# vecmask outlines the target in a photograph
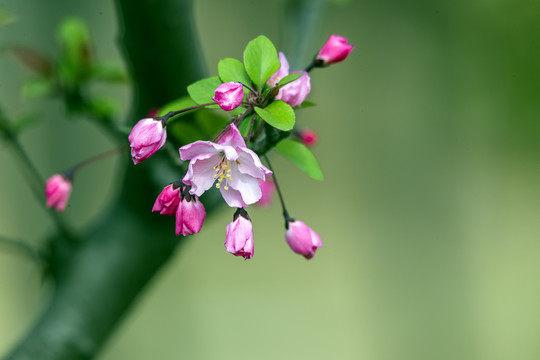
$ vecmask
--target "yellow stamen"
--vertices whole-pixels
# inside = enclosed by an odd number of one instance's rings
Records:
[[[225,182],[223,187],[224,191],[229,189],[228,182],[232,180],[231,173],[231,168],[230,161],[225,158],[223,158],[221,162],[217,165],[213,167],[216,173],[214,176],[214,179],[217,179],[216,188],[220,189],[222,181],[223,182]]]

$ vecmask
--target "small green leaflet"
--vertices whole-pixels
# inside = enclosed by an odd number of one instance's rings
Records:
[[[310,150],[304,145],[295,141],[287,139],[283,139],[276,145],[276,149],[285,157],[292,162],[312,178],[318,180],[323,180],[323,175],[316,159]]]
[[[298,79],[299,78],[304,74],[302,73],[293,73],[286,76],[279,81],[278,86],[281,87]]]
[[[188,86],[187,90],[192,99],[198,104],[202,104],[209,103],[213,102],[212,98],[215,94],[215,89],[222,83],[218,76],[207,78],[198,81]],[[216,108],[219,106],[216,104],[207,108]]]
[[[229,82],[233,81],[236,82],[240,82],[246,85],[251,86],[251,81],[241,61],[233,58],[226,58],[219,61],[218,66],[218,72],[220,77],[223,82]]]
[[[244,51],[244,62],[247,73],[257,88],[261,88],[271,76],[273,74],[279,69],[280,63],[276,49],[270,40],[262,35],[249,42]]]
[[[304,101],[301,105],[296,106],[294,109],[303,109],[311,107],[316,106],[316,104],[312,102],[308,101]]]
[[[285,131],[291,130],[294,126],[295,122],[295,116],[294,111],[291,106],[281,100],[277,100],[269,104],[267,107],[263,108],[255,107],[256,113],[265,121],[272,126],[278,129]]]

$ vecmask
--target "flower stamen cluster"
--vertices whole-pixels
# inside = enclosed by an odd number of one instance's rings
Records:
[[[215,176],[214,174],[214,179],[217,179],[216,188],[220,189],[222,183],[225,181],[224,190],[229,190],[228,183],[228,181],[232,181],[230,165],[230,161],[228,160],[224,157],[220,164],[218,166],[214,166],[213,168],[216,172]],[[236,162],[239,164],[238,160]]]

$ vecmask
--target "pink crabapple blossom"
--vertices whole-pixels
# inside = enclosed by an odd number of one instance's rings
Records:
[[[321,239],[317,233],[301,221],[295,220],[290,220],[288,223],[288,228],[285,235],[286,241],[294,252],[303,255],[306,259],[310,259],[314,256],[316,249],[323,246]]]
[[[248,215],[243,209],[239,209],[235,214],[232,222],[229,223],[226,228],[226,238],[225,245],[227,252],[228,252],[236,256],[243,256],[245,260],[253,257],[254,250],[253,237],[253,227]]]
[[[151,211],[158,211],[162,214],[171,216],[176,214],[178,205],[179,205],[181,199],[180,196],[180,187],[175,184],[170,184],[164,188],[157,198],[153,207]]]
[[[176,235],[183,235],[185,236],[194,234],[200,232],[206,216],[206,212],[204,206],[199,200],[197,196],[188,194],[182,195],[182,199],[177,208],[176,215]]]
[[[264,180],[273,173],[264,166],[257,155],[251,150],[247,148],[244,139],[235,125],[230,123],[230,130],[216,143],[208,141],[198,141],[184,146],[179,149],[181,160],[190,160],[188,170],[183,179],[184,184],[191,186],[190,194],[200,196],[217,181],[216,186],[220,191],[224,199],[230,207],[244,208],[258,201],[262,195],[258,180]]]
[[[160,119],[150,118],[146,118],[139,121],[133,128],[128,138],[131,146],[131,153],[134,164],[137,164],[150,157],[165,144],[167,136],[165,122]]]
[[[316,59],[323,61],[324,65],[327,65],[345,60],[355,47],[348,43],[346,38],[341,36],[335,35],[331,35],[327,41],[318,54]]]
[[[291,73],[300,73],[304,74],[300,78],[281,87],[275,98],[277,100],[281,100],[293,107],[300,105],[305,99],[310,92],[311,88],[311,83],[309,75],[304,71],[295,71]],[[279,58],[281,66],[270,78],[267,82],[268,85],[275,86],[281,79],[289,74],[289,64],[284,54],[280,51]]]
[[[55,174],[46,181],[45,188],[46,204],[48,208],[54,207],[58,211],[63,211],[67,204],[72,188],[72,184],[70,180],[63,176],[58,174]]]
[[[226,111],[230,111],[236,109],[242,102],[244,97],[243,86],[240,82],[228,82],[220,85],[215,89],[215,96],[211,98],[217,103],[220,108]]]

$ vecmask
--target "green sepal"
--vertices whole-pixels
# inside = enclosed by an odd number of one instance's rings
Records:
[[[94,64],[91,69],[91,76],[93,80],[102,81],[112,83],[124,83],[128,81],[128,75],[118,66],[100,63],[101,64]]]
[[[255,107],[256,113],[266,122],[270,125],[278,129],[285,131],[291,130],[294,126],[295,122],[295,116],[294,111],[290,105],[281,100],[276,100],[278,101],[274,101],[264,108]]]
[[[313,179],[319,180],[323,180],[323,174],[315,157],[311,151],[304,145],[295,141],[287,139],[283,139],[275,147],[283,156],[292,162]]]

